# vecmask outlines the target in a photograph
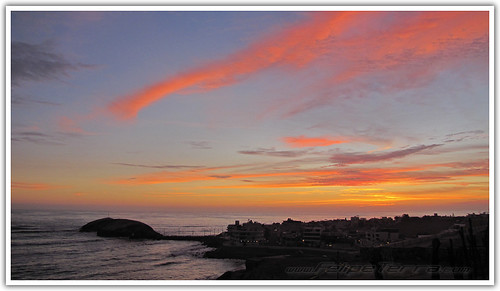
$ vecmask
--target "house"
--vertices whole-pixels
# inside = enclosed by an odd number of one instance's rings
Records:
[[[399,230],[397,229],[385,228],[372,228],[372,229],[368,231],[365,233],[365,237],[362,243],[362,245],[378,245],[385,244],[397,241],[399,240]]]
[[[251,244],[258,244],[265,241],[265,229],[263,225],[257,222],[252,222],[254,221],[250,220],[248,222],[241,224],[237,221],[234,222],[236,224],[228,225],[227,229],[229,238],[232,244],[244,244],[242,245]]]

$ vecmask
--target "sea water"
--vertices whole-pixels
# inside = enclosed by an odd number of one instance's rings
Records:
[[[144,240],[133,240],[126,238],[107,238],[99,237],[94,233],[83,233],[78,231],[81,226],[93,220],[108,216],[138,220],[150,225],[156,230],[164,234],[173,234],[192,235],[220,233],[230,221],[223,217],[213,216],[209,218],[185,214],[168,215],[161,213],[111,213],[91,211],[67,211],[27,210],[12,210],[11,219],[10,265],[12,280],[178,280],[215,279],[226,271],[244,268],[244,262],[240,260],[214,259],[203,258],[203,254],[211,249],[196,241]]]
[[[203,258],[204,253],[212,249],[196,241],[144,240],[136,240],[125,238],[108,238],[98,237],[95,232],[83,233],[78,231],[80,227],[91,221],[105,217],[132,219],[144,222],[163,235],[212,235],[221,233],[227,229],[227,225],[239,220],[242,224],[249,219],[266,224],[287,220],[287,216],[273,214],[273,215],[233,213],[191,213],[145,212],[68,211],[58,210],[13,209],[10,216],[11,220],[10,228],[10,272],[12,280],[192,280],[215,279],[227,271],[244,268],[244,260],[216,259]],[[331,219],[337,218],[322,214],[291,216],[292,219],[304,221]]]

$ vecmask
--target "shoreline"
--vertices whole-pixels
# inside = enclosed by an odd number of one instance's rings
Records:
[[[334,243],[325,244],[314,246],[305,246],[301,243],[296,246],[285,246],[279,242],[258,244],[256,239],[251,240],[247,239],[244,245],[228,239],[226,234],[189,236],[161,235],[143,223],[127,220],[115,220],[112,230],[100,225],[103,221],[107,223],[110,217],[89,223],[91,232],[97,229],[99,236],[99,227],[107,231],[102,234],[113,236],[126,234],[130,238],[148,238],[136,235],[153,231],[155,239],[177,241],[195,241],[212,249],[203,253],[202,257],[210,259],[223,259],[244,260],[245,270],[237,269],[225,272],[216,279],[221,280],[305,280],[310,279],[333,280],[372,280],[376,279],[391,280],[397,279],[402,280],[456,279],[463,278],[472,279],[487,278],[488,274],[478,257],[479,252],[484,256],[484,246],[476,247],[476,237],[485,238],[489,228],[484,229],[474,225],[469,217],[469,229],[467,235],[470,243],[466,245],[463,225],[460,231],[445,230],[433,236],[425,236],[416,240],[402,240],[391,243],[363,246],[345,240]],[[263,225],[250,221],[240,226],[237,220],[235,225],[228,225],[228,233],[238,227],[246,227],[262,229]],[[438,270],[428,271],[435,266],[451,269],[456,267],[469,269],[468,273],[458,270],[453,270],[441,275]],[[300,222],[289,220],[282,223],[290,228]],[[418,218],[417,226],[428,227],[428,222],[425,226]],[[406,217],[406,225],[403,216],[403,226],[407,225],[410,218]],[[477,255],[472,261],[468,259],[473,254]],[[441,241],[446,244],[440,248]]]
[[[230,259],[236,259],[245,260],[245,269],[241,270],[227,271],[216,279],[219,280],[283,280],[306,279],[315,279],[316,274],[292,274],[286,271],[292,268],[304,268],[315,269],[318,265],[326,263],[339,262],[347,259],[360,261],[359,250],[351,249],[325,249],[301,247],[258,246],[220,246],[214,250],[205,252],[203,258]]]
[[[437,265],[433,261],[433,248],[420,247],[404,248],[342,248],[332,249],[297,247],[256,246],[221,246],[204,254],[203,258],[230,259],[238,259],[245,260],[245,269],[228,271],[218,277],[217,280],[354,280],[470,280],[474,281],[487,279],[487,275],[474,276],[474,268],[458,265],[444,261]],[[393,259],[383,259],[388,257]]]

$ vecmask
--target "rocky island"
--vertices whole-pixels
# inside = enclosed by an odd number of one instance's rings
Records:
[[[105,237],[126,237],[134,239],[162,239],[165,237],[159,233],[155,231],[148,225],[144,223],[138,221],[126,219],[115,219],[108,217],[100,219],[88,223],[81,227],[79,231],[82,232],[96,232],[98,236]]]
[[[157,232],[151,227],[143,222],[127,219],[115,219],[108,217],[92,221],[86,224],[79,229],[80,232],[96,232],[98,236],[105,237],[126,237],[132,239],[153,239],[170,240],[193,241],[198,241],[209,247],[218,247],[222,245],[222,240],[221,235],[187,236],[163,235]]]

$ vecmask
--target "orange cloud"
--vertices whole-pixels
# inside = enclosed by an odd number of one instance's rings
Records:
[[[315,137],[307,137],[303,135],[295,137],[284,137],[282,140],[290,146],[295,148],[312,147],[331,146],[329,145],[344,143],[348,142],[348,141],[341,139],[332,138],[327,136]]]
[[[412,185],[437,184],[445,182],[462,184],[465,177],[488,177],[489,171],[487,166],[474,163],[461,166],[455,163],[443,164],[432,164],[408,167],[380,168],[349,168],[289,170],[255,172],[246,172],[242,169],[235,173],[220,170],[234,169],[234,166],[226,167],[218,167],[177,171],[166,171],[142,174],[135,177],[108,181],[112,184],[133,185],[142,185],[172,183],[186,183],[202,181],[218,182],[213,185],[203,185],[203,188],[221,189],[228,188],[240,189],[245,188],[292,188],[315,187],[348,186],[387,185]],[[244,179],[251,179],[242,184],[234,184]]]
[[[326,173],[333,174],[338,173],[334,170],[320,171],[309,171],[287,172],[254,173],[231,174],[223,173],[205,173],[213,170],[222,169],[220,168],[206,168],[201,170],[177,171],[178,172],[170,171],[165,171],[154,173],[143,174],[135,177],[123,179],[119,179],[109,182],[112,184],[122,184],[137,185],[150,184],[173,183],[193,182],[197,181],[220,180],[238,179],[275,177],[278,176],[292,176],[315,175],[320,175]]]
[[[226,58],[204,66],[197,67],[142,89],[132,94],[118,98],[108,105],[108,110],[121,119],[129,119],[135,117],[140,110],[156,101],[181,90],[196,87],[209,90],[229,85],[236,82],[250,74],[277,64],[288,64],[300,67],[315,59],[316,57],[325,53],[325,48],[320,44],[333,35],[337,35],[352,23],[352,18],[356,16],[357,12],[317,12],[309,14],[309,18],[305,21],[292,26],[278,34],[270,36],[249,46],[248,48]]]
[[[430,80],[437,72],[452,65],[454,61],[468,55],[473,55],[486,48],[489,20],[487,11],[459,11],[401,12],[397,15],[380,11],[311,12],[306,19],[250,45],[244,49],[217,61],[198,66],[179,73],[126,95],[117,98],[106,106],[105,111],[124,121],[136,117],[139,111],[157,101],[174,93],[196,92],[212,90],[239,82],[250,75],[275,65],[299,68],[303,67],[321,56],[326,56],[322,62],[329,70],[333,70],[329,81],[317,86],[327,88],[339,88],[337,94],[349,95],[354,91],[359,91],[369,85],[359,84],[351,88],[340,88],[340,85],[347,83],[361,76],[376,72],[378,88],[382,90],[399,90],[416,86]],[[314,99],[302,104],[296,104],[284,116],[290,116],[317,106],[321,106],[331,98],[330,94],[318,95],[309,93],[318,89],[310,86],[299,99],[310,98],[305,96],[310,96]],[[380,23],[385,23],[394,18],[398,21],[388,26],[380,27]],[[78,130],[78,128],[70,125],[69,130]],[[406,69],[404,65],[409,65],[411,70]]]
[[[353,20],[350,27],[359,29],[358,33],[345,34],[334,39],[329,44],[329,50],[342,58],[322,58],[323,70],[330,72],[330,76],[301,92],[294,100],[288,100],[292,107],[282,116],[287,117],[324,105],[338,96],[362,96],[374,90],[386,93],[418,87],[429,82],[440,72],[462,63],[465,58],[481,55],[487,63],[489,16],[487,11],[444,11],[415,12],[360,12],[360,17]],[[380,27],[381,23],[390,22],[392,18],[396,20],[392,24]],[[329,92],[321,95],[310,93],[322,90]]]
[[[342,73],[340,79],[345,80],[351,79],[355,76],[364,72],[382,69],[392,69],[396,66],[416,60],[418,61],[431,56],[446,59],[459,57],[449,53],[453,50],[460,50],[465,54],[470,49],[477,48],[478,41],[488,35],[488,11],[446,11],[444,12],[409,12],[406,19],[376,34],[368,33],[347,39],[341,44],[345,49],[343,56],[356,61],[361,55],[366,62],[362,63],[357,62],[356,66],[352,68],[357,70]],[[367,43],[378,44],[370,47],[369,51],[364,47]],[[380,13],[379,17],[384,17],[384,13]]]
[[[67,186],[49,184],[43,183],[36,183],[16,182],[12,182],[11,185],[12,190],[33,190],[37,191],[50,190],[65,188]]]

